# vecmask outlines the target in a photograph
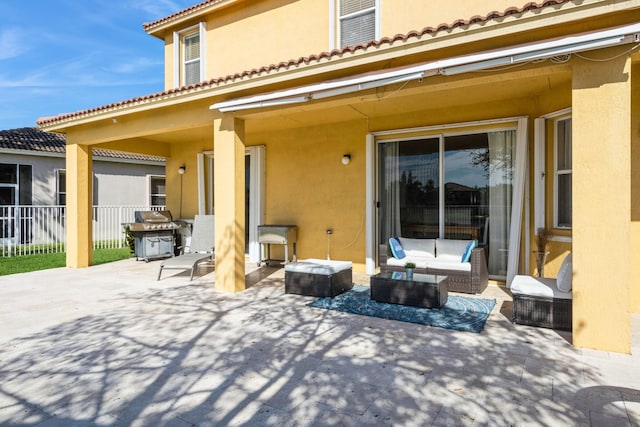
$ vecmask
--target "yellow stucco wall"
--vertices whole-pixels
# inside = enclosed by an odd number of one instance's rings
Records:
[[[215,283],[216,288],[228,292],[235,292],[244,290],[246,285],[245,272],[245,175],[245,135],[244,122],[229,115],[215,120],[214,129],[214,137],[217,147],[215,158],[214,177],[216,188],[214,199],[217,207],[215,217],[215,250],[216,254]]]
[[[631,234],[631,270],[632,277],[631,284],[630,307],[631,312],[640,313],[640,83],[640,63],[634,63],[632,69],[632,90],[631,99],[632,103],[631,142],[631,222],[630,230]]]
[[[173,218],[182,218],[193,219],[198,212],[198,174],[197,155],[202,152],[209,151],[213,149],[212,137],[210,140],[198,140],[190,141],[179,144],[173,144],[171,147],[171,156],[166,159],[166,181],[167,191],[166,198],[167,208],[171,211]],[[184,175],[180,176],[178,170],[180,166],[185,166],[186,169]]]
[[[475,16],[484,16],[493,11],[503,12],[507,8],[521,5],[511,0],[495,0],[487,1],[467,0],[445,1],[403,0],[401,6],[392,1],[381,1],[382,11],[381,31],[383,36],[392,36],[396,34],[405,34],[412,30],[421,30],[426,27],[436,27],[440,24],[451,24],[458,19],[467,20]]]
[[[216,11],[208,16],[191,20],[172,30],[178,31],[196,24],[200,21],[206,22],[206,47],[208,52],[216,52],[206,57],[206,79],[217,78],[272,64],[276,64],[329,51],[338,47],[337,25],[331,12],[329,0],[274,0],[270,1],[246,1]],[[510,0],[496,0],[480,2],[473,0],[450,2],[415,0],[406,0],[400,8],[395,2],[382,1],[379,13],[380,38],[403,34],[429,27],[435,27],[443,23],[450,24],[459,19],[466,20],[478,15],[484,16],[493,11],[501,12],[515,5]],[[165,85],[167,89],[174,87],[174,55],[173,32],[165,33]],[[337,15],[337,7],[333,10]]]
[[[330,259],[353,260],[355,271],[364,271],[366,234],[365,229],[365,144],[366,122],[358,121],[318,127],[295,129],[289,132],[251,135],[250,141],[266,145],[266,214],[265,223],[294,224],[298,226],[297,254],[299,259],[310,258],[326,259],[329,251]],[[341,163],[342,154],[351,154],[351,163],[345,166]],[[271,253],[280,254],[280,249],[274,246]],[[326,229],[332,229],[333,233],[328,240]]]
[[[68,138],[66,149],[66,168],[67,174],[66,189],[67,193],[66,204],[67,208],[66,249],[66,266],[73,268],[81,268],[91,266],[93,257],[92,232],[92,185],[93,181],[92,166],[92,151],[90,146],[74,143],[74,138]]]
[[[611,58],[605,62],[591,62],[583,61],[574,63],[573,88],[573,221],[573,341],[576,346],[630,353],[630,312],[629,308],[631,276],[630,198],[631,96],[630,61],[625,55],[611,60],[623,49],[610,49],[599,53],[600,58]]]

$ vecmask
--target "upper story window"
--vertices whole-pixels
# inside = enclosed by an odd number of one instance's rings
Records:
[[[174,84],[176,87],[198,83],[205,80],[205,50],[204,46],[205,36],[205,26],[203,22],[193,27],[174,33]]]
[[[338,24],[337,32],[339,39],[338,43],[340,47],[355,45],[361,43],[365,43],[378,38],[379,0],[337,0],[337,18]]]
[[[555,188],[554,211],[554,226],[558,228],[572,228],[572,121],[570,117],[568,118],[558,119],[555,123],[555,156],[554,179]]]

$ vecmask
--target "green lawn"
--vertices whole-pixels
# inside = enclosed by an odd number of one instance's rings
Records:
[[[19,273],[61,267],[66,265],[66,253],[51,253],[49,254],[42,254],[8,257],[0,257],[0,276]],[[132,257],[131,250],[127,247],[126,248],[106,249],[102,249],[94,250],[93,257],[93,265],[108,263]]]

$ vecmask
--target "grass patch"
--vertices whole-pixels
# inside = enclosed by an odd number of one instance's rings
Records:
[[[41,254],[7,257],[0,258],[0,276],[19,273],[63,267],[66,266],[66,253],[50,253],[48,254]],[[93,264],[95,265],[107,263],[125,259],[132,257],[131,251],[127,248],[103,249],[98,249],[93,251]]]

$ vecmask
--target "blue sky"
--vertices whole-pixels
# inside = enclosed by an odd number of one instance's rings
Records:
[[[141,24],[161,18],[200,2],[194,0],[0,0],[0,95],[0,130],[35,126],[38,118],[78,111],[164,90],[163,41],[146,34]]]

